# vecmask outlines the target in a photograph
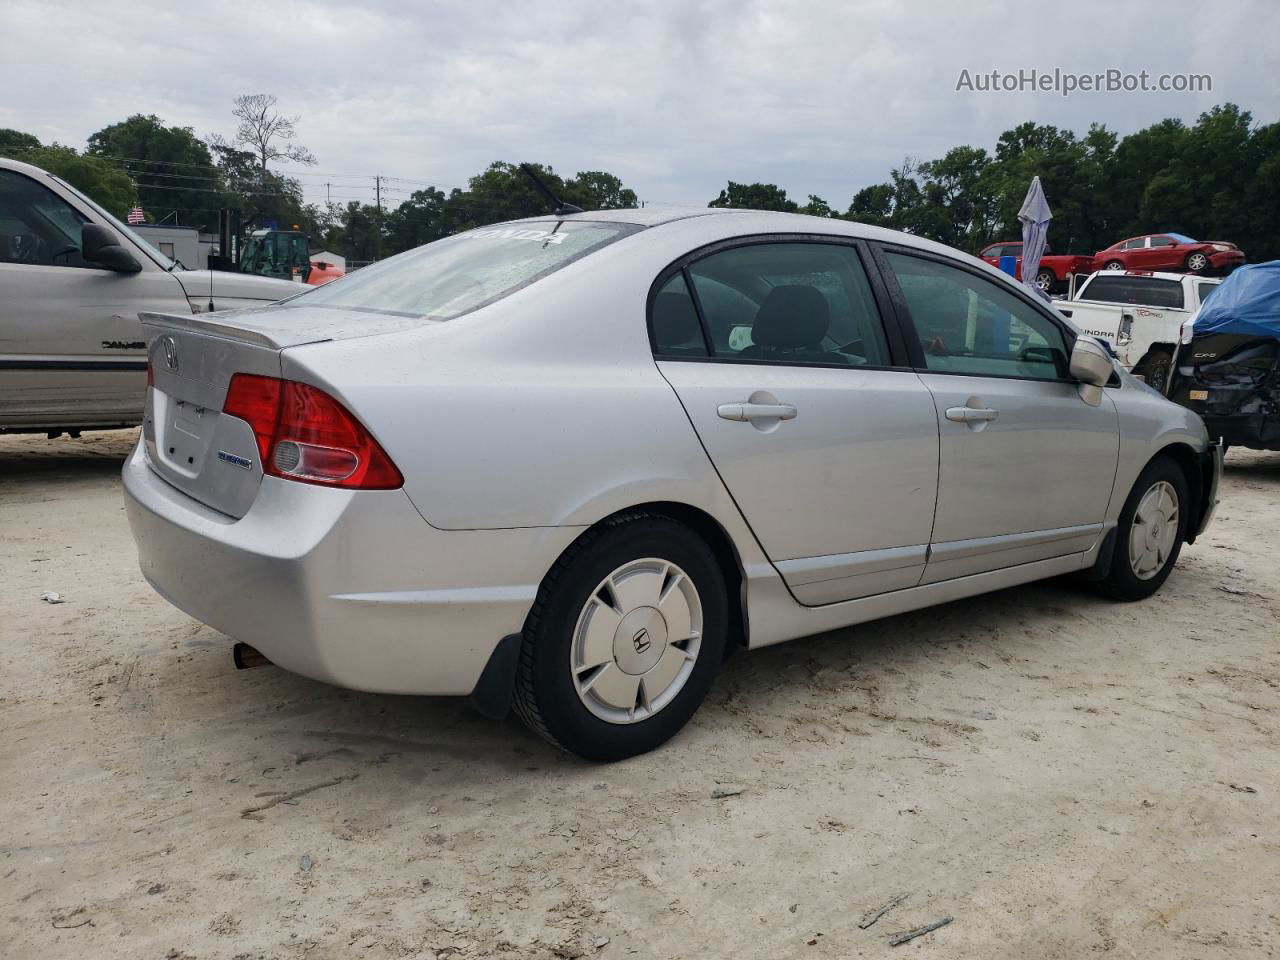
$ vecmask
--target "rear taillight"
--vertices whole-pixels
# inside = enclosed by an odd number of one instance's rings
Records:
[[[232,377],[222,413],[245,420],[254,431],[264,472],[282,478],[330,486],[360,489],[393,489],[402,486],[404,478],[367,429],[335,399],[319,389],[303,383],[251,374],[236,374]]]

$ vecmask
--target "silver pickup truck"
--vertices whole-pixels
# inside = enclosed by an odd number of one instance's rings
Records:
[[[194,313],[266,304],[301,292],[296,284],[281,280],[240,274],[188,269],[161,253],[75,188],[41,168],[0,158],[0,432],[60,432],[136,425],[142,421],[146,375],[146,350],[138,312]]]
[[[1181,325],[1195,314],[1222,279],[1166,272],[1125,271],[1099,271],[1088,278],[1069,301],[1054,301],[1054,306],[1082,332],[1109,341],[1124,367],[1160,392],[1165,392]]]

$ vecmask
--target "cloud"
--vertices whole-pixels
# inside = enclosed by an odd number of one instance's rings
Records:
[[[1094,120],[1126,133],[1169,115],[1190,120],[1214,104],[1232,99],[1267,123],[1280,117],[1280,90],[1257,79],[1278,73],[1280,6],[1266,0],[1213,5],[1170,0],[1156,7],[1086,1],[1040,10],[994,2],[945,3],[700,0],[611,4],[573,0],[535,5],[485,2],[406,3],[298,0],[270,4],[235,2],[200,8],[118,0],[109,6],[73,2],[52,16],[46,3],[6,0],[0,50],[7,80],[0,123],[79,147],[91,132],[135,112],[152,113],[201,133],[231,132],[230,101],[240,92],[274,92],[285,111],[302,115],[298,137],[321,161],[305,178],[309,195],[371,196],[369,175],[391,176],[386,195],[392,203],[421,181],[460,185],[495,159],[545,161],[566,175],[584,169],[608,169],[652,202],[705,203],[730,179],[776,181],[799,199],[816,192],[841,209],[860,186],[879,181],[906,155],[928,159],[959,143],[991,147],[1000,132],[1028,119],[1083,131]],[[1215,88],[1208,94],[956,93],[958,73],[1035,67],[1087,73],[1109,69],[1212,73]]]

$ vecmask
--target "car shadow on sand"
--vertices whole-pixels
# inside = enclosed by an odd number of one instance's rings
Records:
[[[120,473],[124,461],[137,441],[138,429],[87,432],[78,438],[63,436],[51,439],[42,434],[0,434],[0,481],[19,480],[25,483],[74,479],[91,479]]]
[[[1265,481],[1273,481],[1280,480],[1280,452],[1233,448],[1227,455],[1224,461],[1224,472],[1236,478]]]
[[[314,763],[314,769],[361,771],[364,781],[474,785],[505,777],[523,778],[554,770],[586,777],[599,766],[560,752],[529,731],[512,715],[498,722],[478,715],[464,698],[395,696],[348,691],[287,673],[273,666],[243,672],[232,669],[229,647],[219,644],[201,672],[212,669],[216,695],[229,715],[219,718],[233,730],[227,742],[229,764],[237,754],[274,751],[287,762]],[[626,763],[662,763],[666,751],[697,754],[726,737],[753,735],[741,716],[786,716],[803,700],[810,708],[836,710],[838,700],[860,696],[855,692],[814,688],[815,675],[873,685],[881,675],[919,672],[925,679],[969,661],[1008,658],[1029,618],[1056,617],[1066,625],[1092,617],[1092,608],[1109,604],[1069,579],[1017,587],[753,651],[736,651],[724,664],[710,694],[688,728],[658,752]],[[168,683],[185,683],[181,676],[171,676]]]

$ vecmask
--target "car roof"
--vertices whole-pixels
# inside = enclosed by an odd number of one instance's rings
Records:
[[[612,210],[588,211],[556,217],[552,214],[509,221],[503,224],[544,223],[554,220],[634,224],[648,229],[657,229],[697,218],[705,224],[713,224],[725,239],[754,234],[823,234],[871,240],[930,251],[951,257],[964,257],[982,264],[987,270],[995,270],[979,259],[952,247],[921,237],[873,225],[831,217],[823,217],[794,213],[750,209],[663,206]]]

